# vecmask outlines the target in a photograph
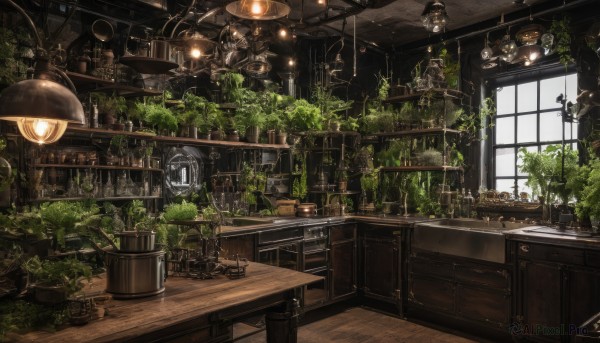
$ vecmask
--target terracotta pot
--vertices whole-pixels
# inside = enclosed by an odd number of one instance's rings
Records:
[[[287,133],[281,132],[276,135],[275,143],[281,145],[286,144],[287,138]]]

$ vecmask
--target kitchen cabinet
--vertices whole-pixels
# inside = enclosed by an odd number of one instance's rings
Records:
[[[518,270],[516,283],[518,291],[516,299],[517,303],[515,317],[520,325],[528,330],[523,336],[528,340],[539,342],[571,342],[577,332],[576,328],[600,309],[600,295],[598,291],[600,284],[600,270],[591,256],[596,256],[596,251],[582,248],[558,246],[549,244],[513,241],[516,263]],[[545,331],[535,331],[541,329]]]
[[[234,259],[236,255],[240,258],[245,258],[251,261],[256,261],[256,234],[249,234],[247,235],[232,236],[226,237],[222,237],[219,239],[220,249],[220,256],[225,258]]]
[[[331,300],[337,300],[356,295],[356,224],[345,224],[343,225],[335,225],[330,227],[330,280]]]
[[[359,287],[365,297],[377,299],[395,304],[401,309],[402,300],[401,293],[401,274],[401,234],[397,227],[384,226],[377,224],[365,224],[361,226],[360,237],[361,259],[360,264],[361,276]]]
[[[511,275],[510,270],[506,265],[497,263],[487,262],[436,253],[420,252],[413,251],[409,256],[408,291],[408,314],[421,313],[453,319],[470,328],[478,327],[482,331],[489,329],[494,329],[500,332],[508,333],[511,311]]]

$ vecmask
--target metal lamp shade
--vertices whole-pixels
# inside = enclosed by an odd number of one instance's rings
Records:
[[[18,82],[5,89],[0,95],[0,120],[15,121],[24,137],[34,143],[45,144],[56,142],[62,136],[68,123],[84,124],[84,113],[81,103],[72,91],[56,82],[47,80],[33,79]]]
[[[273,0],[239,0],[227,4],[226,9],[230,14],[240,18],[254,20],[272,20],[281,18],[288,15],[291,9],[287,4]]]

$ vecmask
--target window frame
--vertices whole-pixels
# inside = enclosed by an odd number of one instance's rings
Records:
[[[486,142],[487,149],[487,154],[490,158],[490,162],[488,165],[486,185],[490,189],[497,189],[497,180],[513,180],[513,185],[518,185],[519,180],[527,180],[527,175],[519,175],[518,164],[518,149],[522,147],[537,147],[537,151],[540,151],[542,146],[553,144],[562,144],[562,139],[558,140],[540,142],[541,137],[540,118],[544,113],[554,113],[561,110],[561,105],[557,103],[557,107],[540,110],[540,86],[541,80],[570,75],[577,74],[576,66],[553,65],[549,66],[539,66],[532,68],[521,68],[507,72],[495,74],[485,80],[486,88],[486,96],[492,96],[496,102],[496,89],[500,87],[505,87],[514,86],[514,112],[507,114],[495,115],[492,119],[493,126],[487,130],[488,139]],[[518,85],[530,82],[536,82],[537,92],[536,105],[536,109],[532,111],[518,112]],[[532,142],[518,143],[518,117],[535,114],[537,123],[536,128],[536,140]],[[496,161],[497,149],[508,149],[513,148],[515,153],[514,160],[514,169],[511,176],[496,176]],[[514,118],[514,138],[513,143],[507,144],[496,144],[497,137],[495,125],[497,118]],[[565,143],[576,145],[580,150],[578,132],[571,125],[571,139],[565,139]],[[514,189],[512,193],[516,196],[522,190]],[[577,94],[568,96],[572,99],[576,99]]]

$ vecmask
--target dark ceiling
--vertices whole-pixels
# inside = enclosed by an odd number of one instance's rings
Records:
[[[421,25],[421,15],[428,0],[321,0],[326,4],[319,4],[317,0],[286,0],[292,9],[290,15],[275,22],[262,22],[263,26],[284,25],[294,30],[298,37],[310,37],[339,36],[342,31],[347,37],[352,37],[354,29],[359,43],[383,50],[418,44],[429,41],[439,41],[458,32],[464,34],[484,26],[489,29],[501,20],[502,14],[511,19],[526,17],[530,14],[562,5],[564,0],[444,0],[449,19],[446,31],[440,34],[430,35]],[[68,5],[77,4],[79,9],[93,15],[110,17],[127,25],[134,24],[132,32],[143,31],[152,33],[161,28],[168,19],[187,10],[190,4],[194,2],[191,10],[186,19],[177,29],[181,30],[195,18],[198,18],[211,9],[222,7],[231,1],[215,0],[211,1],[199,0],[131,0],[127,1],[85,0],[74,1],[66,0],[45,1],[41,0],[21,0],[19,3],[28,10],[37,12],[52,3],[56,12],[59,4]],[[222,26],[233,19],[223,11],[216,10],[201,23],[209,35],[215,35]],[[174,25],[167,25],[167,33]],[[171,22],[176,23],[178,19]]]

